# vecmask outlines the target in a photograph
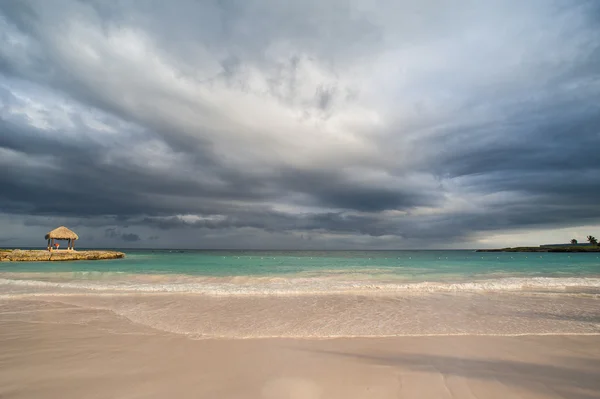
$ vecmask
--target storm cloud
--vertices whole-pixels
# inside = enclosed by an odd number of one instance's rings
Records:
[[[35,245],[47,230],[62,224],[76,229],[85,247],[85,237],[95,237],[90,246],[169,246],[197,248],[383,248],[478,247],[491,235],[600,225],[600,3],[593,1],[467,1],[452,5],[442,1],[243,1],[109,2],[90,0],[11,0],[0,2],[0,241],[12,245]]]

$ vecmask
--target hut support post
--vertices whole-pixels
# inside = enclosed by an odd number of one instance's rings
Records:
[[[48,241],[48,250],[51,252],[58,249],[59,245],[56,241],[66,241],[66,245],[63,247],[63,251],[74,251],[74,243],[79,237],[75,233],[64,226],[59,227],[47,233],[45,237]]]

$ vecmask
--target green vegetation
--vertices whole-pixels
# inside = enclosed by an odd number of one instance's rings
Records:
[[[477,252],[600,252],[600,245],[595,237],[588,234],[587,239],[590,245],[584,244],[578,244],[578,240],[574,238],[570,240],[570,244],[560,245],[556,246],[550,245],[535,247],[515,247],[496,249],[483,249],[475,251]]]
[[[0,247],[0,252],[10,252],[14,250],[11,249],[1,249]]]

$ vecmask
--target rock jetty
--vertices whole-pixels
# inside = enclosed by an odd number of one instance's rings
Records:
[[[65,250],[56,250],[51,252],[46,250],[22,250],[17,249],[13,250],[0,250],[0,262],[19,261],[25,262],[42,261],[65,261],[88,260],[102,260],[124,258],[125,254],[121,252],[111,251],[77,251],[73,250],[69,251]]]

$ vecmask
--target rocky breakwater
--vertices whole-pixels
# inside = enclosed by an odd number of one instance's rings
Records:
[[[6,261],[4,262],[15,261],[29,262],[38,261],[65,261],[88,260],[102,260],[124,258],[125,254],[121,252],[113,251],[75,251],[57,250],[50,252],[46,250],[16,250],[4,250],[0,251],[0,261]]]

